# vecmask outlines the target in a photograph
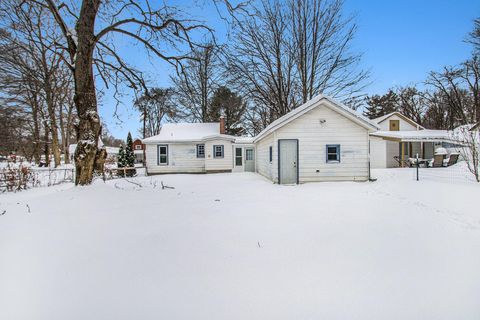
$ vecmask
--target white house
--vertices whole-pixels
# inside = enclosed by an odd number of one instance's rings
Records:
[[[259,173],[276,183],[287,184],[314,181],[328,181],[351,180],[365,181],[369,179],[369,133],[379,130],[376,124],[349,108],[325,96],[318,96],[273,122],[254,138],[232,136],[224,134],[223,118],[219,123],[189,123],[165,124],[162,128],[160,134],[143,140],[146,150],[146,166],[148,174],[165,173],[194,173],[251,171]]]
[[[453,139],[452,132],[445,130],[432,130],[426,129],[412,120],[398,112],[394,112],[372,120],[380,127],[379,131],[370,134],[370,142],[371,168],[388,168],[404,166],[408,164],[410,159],[414,158],[418,155],[421,160],[429,160],[433,158],[436,149],[440,147],[455,151],[459,143]]]
[[[145,145],[146,168],[148,174],[165,173],[204,173],[242,171],[255,171],[254,152],[254,146],[252,142],[252,138],[236,137],[224,134],[223,117],[219,123],[172,123],[163,125],[159,135],[147,138],[142,141]]]
[[[320,95],[273,122],[254,138],[257,152],[257,172],[275,182],[283,184],[308,182],[313,181],[331,181],[354,180],[364,181],[369,179],[369,133],[378,130],[377,126],[368,119],[349,108],[327,97]]]

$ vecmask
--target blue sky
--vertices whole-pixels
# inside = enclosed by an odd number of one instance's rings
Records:
[[[355,13],[358,30],[352,48],[358,52],[363,52],[362,67],[371,71],[370,86],[365,90],[369,94],[383,93],[390,87],[421,83],[431,71],[440,69],[445,65],[454,65],[468,58],[471,52],[471,47],[463,41],[472,28],[474,18],[480,16],[480,1],[452,0],[420,0],[416,1],[408,0],[389,1],[371,0],[345,0],[345,9],[347,14]],[[100,112],[110,132],[118,138],[125,138],[129,130],[136,137],[140,125],[138,113],[131,107],[133,99],[126,88],[123,99],[123,104],[117,108],[118,119],[113,117],[115,103],[108,92],[101,101]],[[118,45],[122,54],[142,70],[146,70],[154,85],[163,86],[169,85],[169,74],[173,71],[163,62],[146,57],[142,50],[127,41]],[[214,8],[202,1],[193,1],[194,5],[189,1],[179,1],[194,18],[204,20],[217,30],[217,37],[221,42],[225,37],[226,27]]]

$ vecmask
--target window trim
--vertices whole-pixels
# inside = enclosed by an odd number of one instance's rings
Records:
[[[213,145],[213,154],[214,158],[215,158],[219,159],[224,158],[224,145]],[[220,147],[221,149],[221,156],[217,156],[216,153],[216,147]]]
[[[136,145],[135,146],[135,150],[142,150],[142,146],[138,144]]]
[[[162,166],[168,166],[169,164],[169,148],[168,144],[161,144],[157,145],[157,165]],[[166,149],[166,161],[165,163],[161,163],[160,160],[160,149],[161,147],[165,147]]]
[[[205,158],[205,144],[196,144],[196,157],[199,158]],[[203,155],[200,155],[199,152],[199,147],[202,146],[203,146]]]
[[[329,163],[340,163],[341,161],[340,152],[340,148],[341,148],[340,144],[327,144],[326,147],[326,162]],[[337,160],[329,160],[328,155],[329,155],[328,148],[334,147],[336,148],[336,152]]]
[[[273,159],[273,146],[269,146],[269,162],[272,163]]]

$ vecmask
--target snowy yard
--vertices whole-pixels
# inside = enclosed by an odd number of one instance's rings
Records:
[[[255,174],[169,175],[130,179],[134,184],[124,180],[96,181],[92,187],[76,188],[69,184],[0,195],[0,229],[0,319],[206,319],[422,319],[480,319],[480,212],[479,207],[480,185],[461,179],[450,179],[447,169],[439,168],[428,172],[429,178],[416,182],[413,169],[390,169],[373,171],[379,181],[372,183],[313,183],[296,186],[277,186]],[[176,188],[162,190],[160,181]]]

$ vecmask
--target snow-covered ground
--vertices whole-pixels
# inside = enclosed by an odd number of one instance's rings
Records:
[[[169,175],[95,182],[93,186],[76,188],[68,184],[0,196],[0,232],[0,319],[170,319],[390,319],[476,319],[480,319],[480,184],[451,176],[451,169],[439,168],[426,172],[421,182],[414,181],[414,169],[390,169],[373,171],[379,181],[371,183],[313,183],[296,186],[277,186],[255,174]],[[161,189],[161,181],[175,189]]]

